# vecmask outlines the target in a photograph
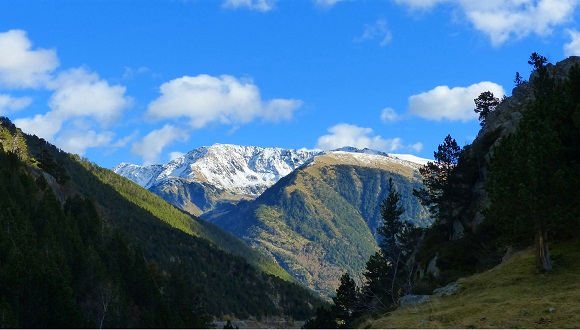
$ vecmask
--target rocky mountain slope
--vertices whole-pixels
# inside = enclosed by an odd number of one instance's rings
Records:
[[[311,161],[316,156],[326,153],[320,150],[269,148],[223,144],[215,144],[195,149],[169,163],[144,166],[122,163],[115,167],[113,171],[148,189],[179,208],[197,216],[215,209],[226,208],[237,203],[241,200],[253,200],[279,180],[301,166]],[[424,164],[427,160],[410,155],[395,154],[390,156],[373,150],[347,147],[338,150],[359,154],[381,154],[392,159],[399,159],[409,166]]]
[[[332,295],[341,275],[346,271],[352,274],[360,273],[369,257],[376,250],[378,237],[376,230],[381,221],[379,206],[389,193],[388,180],[393,177],[395,187],[403,196],[402,205],[407,210],[402,219],[423,227],[430,223],[427,212],[412,195],[412,189],[420,187],[420,177],[417,170],[418,164],[377,153],[335,151],[315,156],[312,161],[283,178],[253,201],[242,202],[228,211],[206,213],[206,219],[241,238],[249,244],[269,255],[299,281],[326,296]]]
[[[495,110],[487,116],[486,123],[478,133],[476,138],[466,151],[464,157],[464,163],[472,163],[477,175],[474,179],[471,191],[472,195],[470,205],[463,209],[461,223],[456,225],[454,237],[461,237],[464,230],[475,231],[485,218],[483,214],[484,209],[489,206],[490,201],[485,190],[485,184],[488,173],[488,164],[496,147],[501,144],[503,138],[515,132],[527,109],[528,104],[534,100],[534,88],[530,82],[537,78],[537,72],[535,71],[530,74],[528,81],[525,81],[513,88],[511,96],[502,100]],[[580,64],[580,56],[572,56],[555,64],[549,63],[546,66],[548,73],[558,81],[566,79],[571,68],[575,65]]]
[[[284,176],[322,152],[315,150],[294,150],[278,148],[267,148],[221,144],[214,145],[195,149],[183,156],[163,165],[140,166],[123,163],[115,167],[113,171],[129,179],[160,196],[178,207],[190,213],[197,215],[213,209],[218,205],[235,203],[243,199],[253,199]]]

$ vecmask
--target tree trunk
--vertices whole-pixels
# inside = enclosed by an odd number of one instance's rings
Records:
[[[399,252],[397,256],[397,260],[396,262],[394,271],[391,283],[391,297],[394,304],[395,305],[397,305],[398,301],[398,295],[396,299],[395,296],[395,284],[397,279],[399,262],[401,254],[401,252]]]
[[[542,223],[538,223],[537,230],[535,239],[536,261],[536,267],[538,271],[543,272],[548,272],[552,271],[552,262],[550,258],[548,247],[546,242],[547,234]]]

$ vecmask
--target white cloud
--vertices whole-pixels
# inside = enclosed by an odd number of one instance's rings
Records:
[[[458,87],[450,88],[447,86],[439,86],[429,91],[409,97],[409,112],[420,117],[431,120],[467,121],[477,119],[478,115],[473,110],[475,107],[474,101],[482,92],[491,91],[495,97],[500,98],[505,95],[505,91],[500,85],[490,82],[482,82],[466,87]]]
[[[364,31],[362,35],[354,39],[355,42],[360,42],[377,39],[379,40],[379,46],[383,47],[390,43],[392,39],[392,35],[391,31],[387,28],[387,21],[384,19],[379,19],[374,23],[370,25],[366,25]]]
[[[165,147],[175,141],[185,141],[189,137],[186,131],[171,125],[167,124],[160,129],[152,131],[148,134],[140,141],[132,145],[131,152],[144,158],[144,165],[150,165],[158,162],[160,155]]]
[[[96,147],[109,146],[114,137],[114,133],[109,131],[98,133],[93,130],[81,130],[75,129],[66,131],[59,135],[55,142],[61,149],[71,153],[82,155],[84,155],[87,149]]]
[[[258,87],[249,80],[240,80],[228,75],[217,77],[206,75],[199,75],[194,77],[186,76],[164,83],[160,89],[162,95],[157,99],[149,104],[148,114],[154,118],[161,119],[167,119],[188,118],[191,127],[195,129],[201,128],[211,123],[216,123],[233,125],[244,124],[259,118],[268,121],[274,122],[291,119],[294,111],[303,104],[300,100],[284,99],[276,99],[268,101],[262,101]]]
[[[32,103],[32,99],[28,97],[21,97],[19,98],[4,94],[0,94],[0,115],[3,115],[7,113],[21,110],[28,106]]]
[[[401,138],[385,139],[378,135],[373,135],[373,130],[370,128],[365,128],[344,123],[342,123],[327,129],[330,134],[319,137],[317,141],[317,148],[325,150],[329,150],[349,146],[359,148],[366,148],[383,151],[391,152],[399,149],[403,147]]]
[[[410,149],[416,151],[416,152],[420,152],[423,148],[423,144],[419,142],[416,143],[409,146]]]
[[[0,86],[11,88],[33,88],[42,87],[46,82],[50,80],[50,73],[58,67],[59,63],[58,59],[54,50],[41,49],[31,50],[32,44],[28,38],[25,31],[19,30],[9,30],[8,32],[0,33]]]
[[[169,160],[172,161],[178,158],[184,156],[182,155],[186,155],[184,153],[176,151],[172,152],[170,152],[169,155]]]
[[[549,35],[554,27],[570,20],[574,11],[576,4],[576,0],[553,0],[527,1],[518,0],[504,1],[494,1],[498,4],[492,8],[487,8],[483,6],[463,5],[468,18],[473,24],[476,29],[485,33],[491,38],[492,44],[499,45],[507,41],[512,37],[521,38],[533,33],[542,36]],[[463,3],[469,3],[464,0]]]
[[[118,148],[125,147],[130,142],[136,138],[138,132],[137,131],[133,132],[133,133],[118,140],[110,146],[114,148]]]
[[[384,108],[381,113],[381,117],[380,117],[383,122],[387,123],[396,121],[400,119],[400,115],[398,115],[394,109],[390,108]]]
[[[564,46],[564,50],[565,56],[580,56],[580,31],[568,30],[569,36],[570,34],[571,39],[570,43],[565,44]]]
[[[484,1],[462,0],[394,0],[398,3],[406,5],[413,9],[428,9],[440,3],[449,3],[458,7],[464,14],[467,20],[473,25],[475,29],[489,36],[493,45],[498,46],[513,38],[523,38],[531,34],[542,36],[550,35],[554,27],[573,21],[574,10],[580,3],[576,0],[488,0]]]
[[[272,10],[275,5],[276,0],[226,0],[221,4],[225,8],[234,9],[241,8],[245,8],[258,11],[265,12]]]
[[[82,67],[61,72],[57,78],[47,83],[47,88],[54,89],[49,101],[50,111],[45,114],[38,114],[33,117],[16,119],[14,123],[27,133],[36,135],[56,144],[62,149],[69,152],[84,154],[87,148],[104,146],[110,143],[113,137],[110,132],[97,133],[88,123],[84,122],[82,128],[77,128],[75,123],[73,128],[60,134],[62,128],[67,126],[68,122],[74,122],[84,118],[94,119],[102,126],[109,126],[121,117],[123,111],[132,105],[132,100],[125,95],[125,87],[117,85],[111,87],[107,81],[100,79],[97,74],[88,72]]]
[[[302,105],[302,101],[293,99],[274,99],[264,103],[260,115],[263,119],[269,122],[279,122],[285,120],[291,120],[293,116],[295,110]]]
[[[50,142],[54,142],[54,138],[57,133],[61,130],[63,123],[63,119],[54,112],[49,112],[43,115],[38,114],[33,117],[24,118],[16,119],[13,121],[15,125],[27,133],[36,135]]]
[[[97,74],[88,72],[83,68],[76,68],[64,72],[59,75],[57,79],[51,82],[50,86],[56,89],[49,101],[49,105],[52,110],[64,119],[79,117],[92,117],[98,121],[103,125],[109,125],[121,116],[123,110],[131,106],[132,101],[129,97],[125,96],[125,87],[120,85],[110,86],[108,82],[99,78]]]
[[[93,127],[93,121],[81,121],[85,119],[92,119],[102,126],[108,126],[116,122],[121,116],[123,111],[132,105],[132,100],[125,95],[126,87],[118,85],[111,85],[105,80],[83,68],[77,68],[61,71],[57,76],[54,72],[59,63],[55,50],[33,49],[31,41],[27,37],[26,32],[21,30],[11,30],[0,34],[0,87],[15,88],[39,88],[53,92],[48,102],[50,110],[43,114],[37,114],[32,117],[15,119],[14,123],[27,133],[34,134],[58,145],[64,150],[84,155],[87,148],[109,145],[115,135],[110,132],[97,132]],[[0,94],[0,113],[19,110],[29,105],[33,101],[26,97],[17,98]]]

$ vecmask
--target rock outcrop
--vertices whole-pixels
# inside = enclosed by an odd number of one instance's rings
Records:
[[[529,103],[534,99],[533,81],[537,78],[537,72],[532,72],[527,82],[524,82],[514,88],[511,96],[504,99],[497,107],[497,108],[486,117],[486,122],[479,132],[470,149],[468,157],[475,158],[480,165],[479,170],[479,178],[472,188],[472,194],[471,203],[463,213],[462,222],[465,231],[469,227],[473,232],[485,220],[482,211],[490,204],[489,199],[485,191],[485,182],[487,175],[487,165],[493,154],[494,148],[501,143],[502,138],[514,132],[522,119]],[[576,64],[580,65],[580,56],[572,56],[555,64],[547,64],[546,67],[550,75],[557,80],[563,80],[567,78],[570,68]],[[461,237],[458,232],[456,236]]]
[[[484,125],[471,145],[465,147],[464,152],[461,156],[458,166],[463,184],[462,188],[466,198],[455,205],[454,214],[455,218],[452,224],[449,240],[438,244],[431,242],[430,252],[424,254],[417,264],[416,276],[418,280],[434,283],[441,284],[454,279],[469,271],[469,267],[476,268],[475,263],[481,262],[481,267],[485,267],[491,263],[501,260],[501,256],[486,255],[484,250],[478,256],[468,250],[475,247],[460,240],[465,237],[476,237],[481,224],[485,221],[484,211],[490,206],[490,200],[485,189],[488,173],[489,163],[493,156],[495,148],[499,146],[504,138],[516,131],[526,112],[530,103],[534,101],[534,82],[538,77],[538,72],[533,72],[529,77],[529,81],[525,81],[513,88],[512,95],[501,100],[500,104],[486,118]],[[555,64],[547,64],[545,68],[550,76],[557,81],[562,81],[568,78],[569,71],[575,65],[580,65],[580,56],[573,56]],[[472,262],[472,266],[466,266],[464,262]],[[460,251],[454,252],[455,246]]]

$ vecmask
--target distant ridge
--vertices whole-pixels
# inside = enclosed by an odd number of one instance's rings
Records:
[[[166,164],[160,165],[141,166],[123,163],[115,167],[113,171],[148,189],[162,182],[172,178],[178,178],[192,180],[211,184],[217,188],[227,190],[233,193],[255,197],[278,180],[323,151],[302,149],[298,150],[277,148],[264,148],[252,146],[243,146],[228,144],[215,144],[209,147],[205,146],[195,149],[180,157]]]
[[[416,156],[403,154],[391,154],[366,148],[362,149],[351,147],[344,147],[329,151],[300,149],[266,148],[254,146],[244,146],[229,144],[215,144],[197,148],[178,158],[173,160],[166,164],[159,164],[144,166],[122,163],[113,168],[114,172],[127,178],[147,189],[151,190],[167,181],[174,179],[198,182],[202,184],[208,184],[220,190],[242,197],[255,198],[279,180],[301,166],[310,162],[317,156],[337,152],[372,155],[395,158],[409,163],[405,164],[412,167],[425,164],[428,160]]]

